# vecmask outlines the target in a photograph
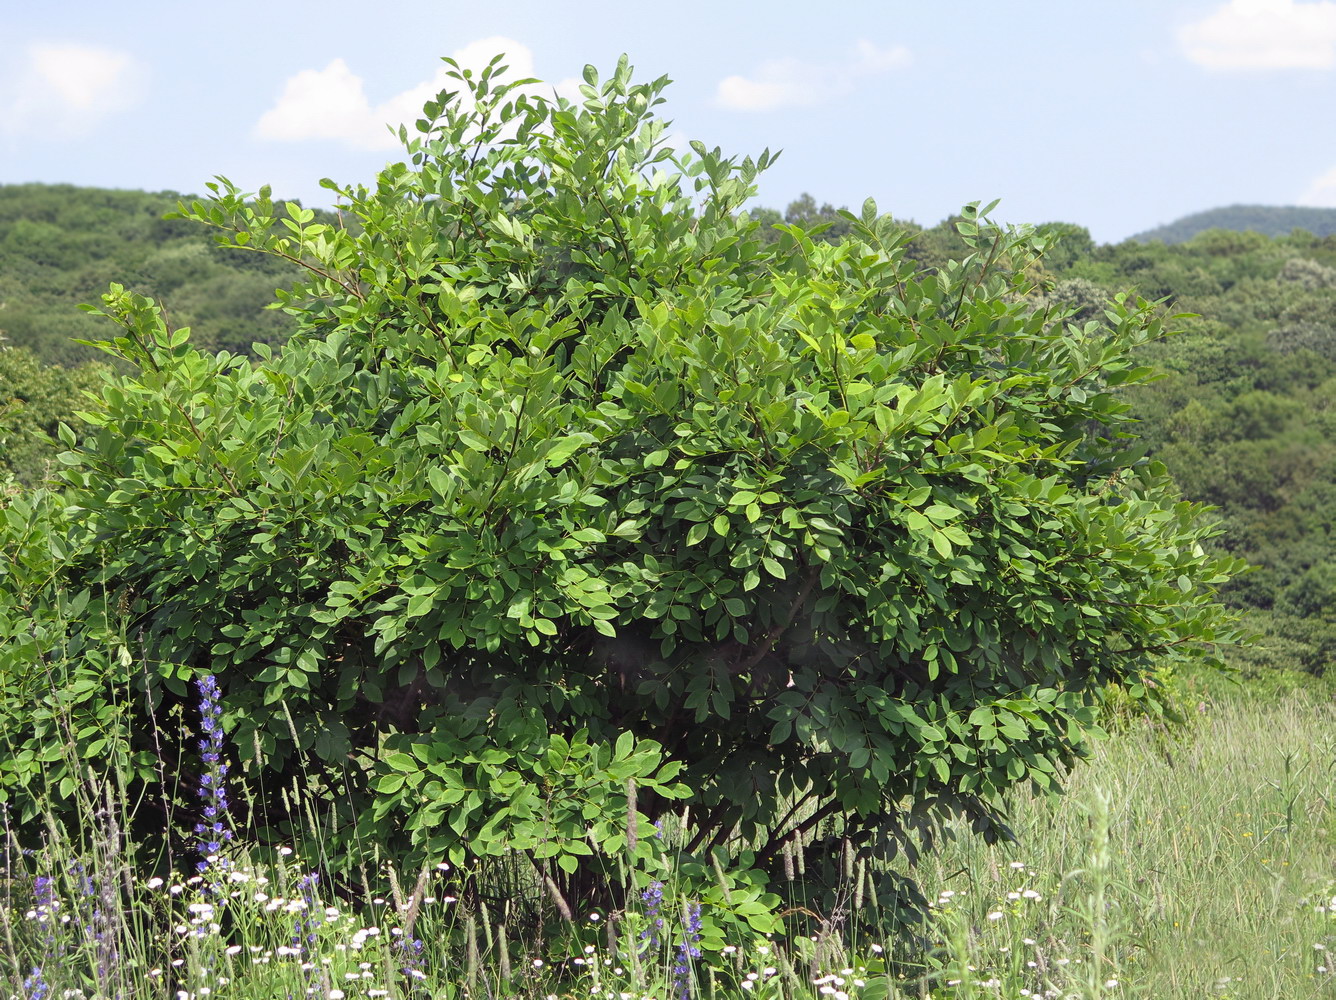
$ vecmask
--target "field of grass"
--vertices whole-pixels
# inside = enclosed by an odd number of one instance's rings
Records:
[[[1296,998],[1336,995],[1336,971],[1326,949],[1336,947],[1336,816],[1332,805],[1336,786],[1336,710],[1329,699],[1290,694],[1272,700],[1247,687],[1195,705],[1189,731],[1174,736],[1141,721],[1112,736],[1089,765],[1073,773],[1066,798],[1056,803],[1016,801],[1014,813],[1018,844],[990,848],[964,838],[925,866],[919,873],[928,892],[957,891],[950,904],[967,910],[976,979],[1000,978],[1004,984],[994,995],[1014,997],[1022,986],[1041,993],[1040,976],[1027,977],[1020,967],[1092,960],[1092,938],[1103,936],[1101,969],[1085,978],[1085,996],[1115,979],[1118,994],[1170,1000],[1193,997]],[[1038,898],[1008,898],[1029,888]]]
[[[1143,719],[1129,719],[1071,779],[1064,799],[1014,798],[1012,812],[1018,843],[989,847],[964,834],[953,838],[911,872],[935,903],[916,940],[840,929],[877,924],[874,901],[853,885],[846,899],[855,919],[826,923],[827,933],[732,940],[719,949],[695,938],[691,906],[651,886],[621,913],[578,914],[559,940],[523,934],[485,904],[468,910],[448,894],[455,874],[445,868],[423,872],[372,871],[361,905],[336,900],[298,851],[259,854],[241,829],[213,863],[174,884],[126,870],[114,801],[89,805],[89,831],[80,844],[50,833],[46,851],[25,855],[16,848],[8,818],[0,861],[0,998],[235,997],[576,998],[802,997],[868,1000],[985,997],[1309,998],[1336,994],[1336,813],[1336,707],[1325,689],[1284,691],[1271,684],[1189,696],[1190,725],[1176,734]]]

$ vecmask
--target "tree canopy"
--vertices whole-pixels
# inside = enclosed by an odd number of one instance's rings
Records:
[[[1235,580],[1223,593],[1228,602],[1249,610],[1248,623],[1266,639],[1233,657],[1245,667],[1283,667],[1321,673],[1336,659],[1336,605],[1325,585],[1336,566],[1336,541],[1330,518],[1336,491],[1336,238],[1300,233],[1273,239],[1257,233],[1215,230],[1174,247],[1130,242],[1096,248],[1059,270],[1061,285],[1076,281],[1101,289],[1135,286],[1142,294],[1165,299],[1195,316],[1183,319],[1184,335],[1143,349],[1142,357],[1169,377],[1136,390],[1130,397],[1148,453],[1166,464],[1187,495],[1219,506],[1223,532],[1216,544],[1257,568]]]

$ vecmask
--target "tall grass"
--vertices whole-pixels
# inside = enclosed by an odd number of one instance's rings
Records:
[[[1328,950],[1336,946],[1336,811],[1336,707],[1301,693],[1261,702],[1246,688],[1219,700],[1201,702],[1188,731],[1178,738],[1140,719],[1102,744],[1092,762],[1071,774],[1065,799],[1053,803],[1016,796],[1011,807],[1018,843],[991,847],[962,836],[917,871],[926,891],[948,897],[951,909],[969,914],[971,961],[983,972],[1016,968],[1018,954],[1042,968],[1064,958],[1100,966],[1084,977],[1083,996],[1095,996],[1103,983],[1117,979],[1119,993],[1175,1000],[1190,997],[1305,998],[1336,993],[1336,969]]]
[[[1336,993],[1336,840],[1333,810],[1336,714],[1330,702],[1295,692],[1259,702],[1246,691],[1204,701],[1186,730],[1176,735],[1142,719],[1128,720],[1071,779],[1061,800],[1014,796],[1011,808],[1017,843],[990,847],[959,831],[911,872],[934,903],[915,935],[893,934],[858,874],[850,884],[847,919],[816,921],[789,935],[703,943],[693,935],[694,912],[667,886],[634,893],[623,912],[576,914],[557,940],[515,923],[504,899],[461,901],[450,894],[459,874],[446,867],[403,872],[390,861],[365,872],[356,893],[332,894],[310,850],[262,849],[246,830],[195,829],[196,852],[173,879],[133,871],[122,790],[93,773],[82,790],[87,824],[74,834],[45,822],[41,850],[24,855],[7,813],[0,853],[0,996],[37,1000],[92,998],[448,997],[771,998],[1017,997],[1304,998]]]

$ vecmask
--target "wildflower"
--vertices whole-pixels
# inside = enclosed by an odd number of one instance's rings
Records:
[[[299,918],[295,924],[292,942],[294,946],[300,946],[303,936],[308,944],[314,944],[317,939],[316,931],[322,922],[316,914],[316,886],[319,881],[319,873],[313,872],[302,877],[298,883],[298,889],[302,899],[290,901],[283,909],[290,914],[310,913],[309,916]]]
[[[405,935],[396,927],[398,934],[391,947],[398,953],[401,973],[406,977],[413,978],[415,974],[421,971],[422,957],[425,946],[423,940]]]
[[[229,814],[229,805],[226,793],[225,781],[229,765],[222,759],[223,731],[220,720],[222,711],[219,701],[220,691],[214,675],[206,675],[197,682],[200,699],[199,707],[203,737],[199,743],[202,761],[206,769],[200,778],[199,796],[204,804],[202,821],[196,824],[194,831],[198,839],[197,848],[203,859],[197,863],[197,870],[202,873],[220,862],[220,853],[224,845],[232,840],[232,832],[225,822]]]
[[[49,960],[59,958],[64,949],[63,942],[57,946],[55,925],[52,918],[56,916],[61,903],[55,896],[55,882],[51,876],[37,876],[34,880],[33,886],[35,909],[27,911],[26,916],[44,926],[42,937],[43,943],[43,952]],[[35,967],[34,974],[40,976],[40,969]]]
[[[30,975],[23,981],[23,988],[27,993],[29,1000],[44,1000],[49,991],[49,986],[43,978],[43,971],[41,967],[34,966]]]
[[[663,926],[663,920],[660,914],[660,909],[663,897],[663,883],[659,881],[654,881],[640,894],[645,907],[645,916],[651,923],[641,932],[640,937],[646,944],[646,952],[658,946],[660,940],[659,933]]]
[[[697,903],[692,903],[687,907],[683,941],[679,944],[678,957],[673,970],[673,984],[680,1000],[690,1000],[689,979],[692,960],[700,957],[699,943],[701,927],[701,906]]]

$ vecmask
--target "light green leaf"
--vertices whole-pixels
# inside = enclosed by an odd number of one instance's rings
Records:
[[[402,752],[395,752],[385,756],[384,761],[388,766],[397,771],[406,772],[418,770],[419,765],[416,759],[410,755]]]

